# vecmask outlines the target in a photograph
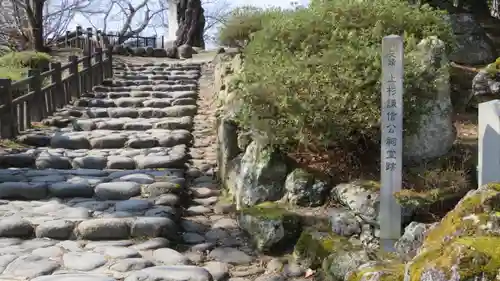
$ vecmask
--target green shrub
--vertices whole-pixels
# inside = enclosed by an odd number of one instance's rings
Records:
[[[249,6],[245,6],[243,7],[238,7],[232,11],[227,22],[220,27],[218,31],[218,40],[220,45],[232,47],[244,47],[250,39],[252,34],[262,29],[266,22],[270,20],[274,16],[278,15],[282,12],[278,9],[273,9],[265,10],[260,8]]]
[[[355,145],[361,140],[377,143],[379,138],[381,64],[380,59],[382,37],[393,33],[405,36],[405,91],[404,95],[405,129],[412,129],[426,109],[425,105],[435,92],[435,83],[428,78],[437,73],[429,73],[432,69],[421,67],[417,58],[409,54],[421,39],[434,34],[447,43],[448,49],[453,43],[451,30],[442,13],[425,6],[417,8],[410,7],[402,0],[337,0],[332,1],[317,1],[308,8],[282,12],[280,16],[275,16],[259,31],[255,32],[252,39],[244,50],[244,71],[235,82],[242,99],[242,107],[237,118],[241,125],[268,136],[271,142],[286,148],[296,148],[298,144],[325,149],[334,145]]]
[[[49,54],[39,52],[29,51],[23,51],[21,52],[12,52],[0,57],[0,66],[5,67],[22,67],[35,68],[47,66],[50,61],[51,57]]]

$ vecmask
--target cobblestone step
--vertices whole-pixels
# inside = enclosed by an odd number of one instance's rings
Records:
[[[166,70],[147,70],[139,71],[119,70],[115,70],[114,75],[117,76],[123,76],[121,75],[130,76],[161,76],[182,75],[194,75],[199,76],[200,74],[199,70]]]
[[[147,64],[139,65],[115,66],[115,78],[83,96],[80,101],[60,109],[40,126],[25,132],[18,140],[35,148],[8,149],[0,154],[0,281],[130,281],[181,280],[212,281],[226,280],[231,276],[248,276],[262,272],[248,237],[238,226],[236,220],[224,214],[231,209],[216,207],[220,192],[213,170],[215,158],[214,137],[209,134],[214,113],[208,110],[209,93],[205,91],[200,104],[201,112],[197,110],[199,100],[197,79],[185,82],[200,73],[200,65]]]
[[[47,169],[47,168],[62,169],[94,168],[101,169],[105,168],[130,170],[133,169],[154,169],[183,168],[190,156],[187,152],[187,145],[177,145],[172,147],[157,147],[146,149],[135,149],[131,148],[115,149],[77,149],[73,150],[67,149],[56,149],[44,147],[15,152],[8,152],[0,155],[0,167],[10,168],[8,167]]]
[[[124,72],[120,73],[115,73],[113,78],[118,80],[118,79],[136,82],[141,81],[147,80],[156,81],[163,83],[167,82],[174,83],[178,81],[196,81],[200,76],[199,72],[195,72],[187,74],[183,73],[176,73],[162,72],[167,74],[159,74],[154,72],[148,75],[144,75],[146,74],[141,72],[142,73],[133,74],[129,72]],[[106,79],[103,84],[106,85],[112,81]]]
[[[201,68],[200,64],[156,64],[150,63],[152,64],[116,64],[112,67],[116,71],[135,71],[139,72],[146,71],[185,71],[200,70]]]
[[[161,108],[170,107],[175,100],[168,98],[158,98],[136,97],[120,97],[115,99],[109,98],[84,98],[80,99],[73,103],[74,106],[79,107],[98,107],[102,108],[117,107],[122,107],[141,108],[145,107],[156,108]],[[189,94],[182,96],[182,98],[192,98],[193,96],[190,92]]]

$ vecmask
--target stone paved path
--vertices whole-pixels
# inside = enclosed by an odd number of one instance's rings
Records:
[[[7,152],[0,155],[0,205],[0,281],[30,280],[39,281],[109,281],[118,280],[135,281],[292,280],[286,277],[299,276],[303,271],[288,264],[288,275],[275,275],[270,271],[264,275],[263,257],[258,257],[233,217],[231,204],[217,203],[220,192],[214,178],[215,166],[215,137],[213,131],[214,115],[210,85],[210,68],[194,63],[172,65],[150,63],[141,65],[116,65],[114,79],[96,87],[93,92],[61,110],[44,122],[50,126],[36,128],[22,135],[18,140],[34,148]]]

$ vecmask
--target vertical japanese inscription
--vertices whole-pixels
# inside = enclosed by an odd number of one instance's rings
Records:
[[[401,189],[402,173],[402,167],[403,97],[403,41],[402,37],[395,35],[390,35],[383,38],[382,43],[382,56],[381,123],[381,186],[380,209],[380,234],[384,245],[381,245],[387,250],[391,250],[394,241],[400,237],[401,231],[401,208],[394,198],[393,194]]]

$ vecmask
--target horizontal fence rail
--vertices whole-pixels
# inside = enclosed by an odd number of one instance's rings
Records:
[[[111,47],[104,52],[102,48],[95,48],[91,54],[82,57],[70,56],[67,63],[63,65],[59,62],[50,63],[50,70],[43,72],[39,69],[30,69],[27,78],[14,82],[10,79],[0,79],[0,138],[14,138],[21,132],[31,128],[33,122],[38,122],[51,115],[57,110],[70,103],[71,100],[79,98],[84,93],[90,92],[94,86],[101,84],[104,79],[112,77],[112,52]]]
[[[78,48],[86,50],[94,50],[98,48],[108,49],[110,46],[119,45],[123,45],[133,47],[149,47],[158,48],[157,44],[158,36],[134,36],[119,44],[121,38],[119,35],[111,34],[106,34],[99,30],[94,30],[90,27],[85,30],[80,26],[77,26],[75,31],[67,31],[65,35],[52,40],[52,44],[59,48]],[[164,36],[161,36],[161,48],[164,48]]]

